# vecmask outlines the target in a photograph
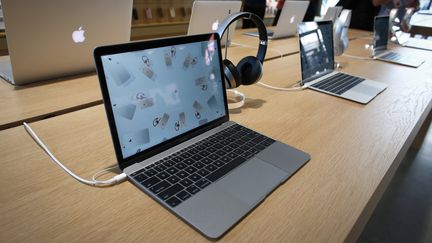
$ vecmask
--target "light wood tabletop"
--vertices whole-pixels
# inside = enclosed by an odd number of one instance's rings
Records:
[[[418,70],[377,61],[347,58],[343,56],[338,59],[346,73],[356,74],[388,84],[388,88],[368,104],[364,105],[310,90],[295,92],[276,91],[253,85],[239,88],[246,94],[247,101],[244,107],[230,111],[231,119],[260,132],[310,153],[312,157],[311,161],[269,196],[220,240],[228,242],[329,242],[355,241],[414,138],[430,112],[432,107],[432,76],[420,75]],[[0,187],[1,217],[0,242],[35,241],[76,241],[207,242],[205,238],[138,189],[128,182],[108,188],[94,188],[80,184],[58,168],[31,139],[22,126],[0,131],[0,155],[2,167],[0,171]],[[32,127],[65,165],[83,177],[90,178],[95,172],[116,164],[112,143],[103,106],[100,105],[32,123]],[[295,54],[266,62],[263,82],[280,87],[290,87],[300,79],[299,55]]]

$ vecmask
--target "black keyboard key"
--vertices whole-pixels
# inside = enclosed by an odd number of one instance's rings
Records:
[[[170,167],[174,165],[176,163],[172,162],[174,161],[168,160],[164,162],[163,161],[163,165],[167,166],[165,167]]]
[[[227,153],[223,150],[218,150],[216,153],[216,155],[221,156],[223,156]]]
[[[134,177],[135,176],[139,174],[140,174],[145,171],[145,168],[141,169],[131,174],[130,176]]]
[[[218,160],[214,162],[214,165],[220,167],[224,165],[225,163],[220,160]]]
[[[183,163],[179,163],[174,166],[180,170],[184,169],[184,167],[185,169],[187,165]]]
[[[205,167],[208,171],[210,171],[211,172],[217,169],[218,167],[212,164],[210,164]]]
[[[148,170],[144,172],[148,177],[151,177],[157,174],[157,171],[152,169]]]
[[[197,186],[202,189],[208,186],[208,184],[209,186],[211,182],[210,182],[207,180],[203,178],[199,180],[194,184]]]
[[[171,197],[170,199],[166,200],[166,202],[169,206],[174,207],[181,203],[181,200],[175,197]]]
[[[150,177],[152,178],[149,178],[146,180],[140,183],[143,185],[143,186],[148,188],[160,182],[161,180],[159,178],[155,177]]]
[[[186,178],[186,179],[181,180],[180,183],[182,185],[185,187],[187,187],[193,184],[193,180],[192,182],[191,180]]]
[[[216,181],[217,180],[247,160],[241,157],[238,157],[231,162],[223,166],[206,177],[206,178],[212,182]]]
[[[202,155],[200,156],[205,157],[209,155],[211,153],[208,151],[204,150],[200,152],[199,155]]]
[[[159,172],[164,171],[167,167],[161,164],[160,164],[156,166],[155,165],[154,169]]]
[[[192,166],[190,166],[186,168],[185,171],[189,173],[190,174],[191,174],[197,171],[198,169]]]
[[[194,162],[196,161],[191,158],[186,158],[188,159],[184,159],[183,162],[184,163],[188,165],[193,165],[191,164],[196,163]]]
[[[169,183],[165,181],[161,181],[161,182],[149,188],[149,190],[156,194],[164,190],[170,186],[170,184]]]
[[[225,156],[220,159],[220,160],[225,163],[227,163],[231,161],[233,159],[227,156]]]
[[[202,155],[196,154],[191,157],[191,158],[196,161],[198,161],[202,159],[204,157],[200,156]]]
[[[185,191],[183,191],[179,192],[176,196],[177,197],[184,201],[190,197],[191,197],[191,195]]]
[[[164,171],[165,172],[162,172],[156,175],[160,178],[162,180],[167,178],[171,175],[169,174]]]
[[[176,175],[171,175],[173,176],[168,177],[166,180],[172,184],[174,184],[180,181],[180,177],[179,179]]]
[[[193,164],[193,166],[199,169],[203,168],[203,167],[206,165],[200,162],[197,162]]]
[[[175,175],[181,179],[186,178],[188,175],[189,174],[184,171],[181,171],[179,172]]]
[[[166,171],[172,175],[177,173],[179,170],[178,169],[174,167],[171,167],[166,170]]]
[[[197,175],[198,174],[204,177],[208,175],[210,172],[205,169],[201,169],[197,171]]]
[[[220,157],[221,156],[216,154],[212,154],[208,156],[208,158],[214,161],[215,160],[219,159]]]
[[[209,158],[204,158],[199,161],[205,164],[209,164],[212,163],[213,160]]]
[[[139,174],[137,175],[133,178],[139,182],[141,182],[147,179],[148,177],[144,174]]]
[[[158,196],[163,200],[165,200],[171,197],[184,189],[184,187],[179,184],[176,184],[159,193]]]
[[[173,157],[172,160],[173,161],[176,163],[178,163],[182,161],[182,159],[179,155],[178,157]]]
[[[197,181],[202,178],[201,177],[201,176],[196,173],[193,174],[188,177],[188,178],[195,182],[196,181]]]
[[[189,186],[187,189],[186,187],[186,191],[190,193],[191,194],[195,194],[201,190],[197,187],[198,186],[193,185]]]

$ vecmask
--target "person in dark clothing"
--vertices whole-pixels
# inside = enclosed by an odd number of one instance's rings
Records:
[[[272,26],[276,26],[280,16],[282,9],[284,5],[285,0],[278,0],[277,3],[276,7],[276,11],[275,16],[273,21]]]
[[[317,0],[310,0],[309,3],[309,5],[307,9],[304,17],[303,22],[312,21],[314,21],[314,19],[321,7],[321,5],[320,7],[321,1]]]
[[[253,13],[257,15],[263,20],[264,18],[266,7],[266,0],[244,0],[243,3],[243,11],[245,12],[249,12]],[[243,28],[251,28],[255,27],[255,25],[252,21],[245,19],[243,19],[242,29]]]
[[[374,6],[373,1],[371,0],[340,0],[336,6],[341,6],[345,9],[352,9],[352,14],[351,19],[350,28],[366,30],[372,31],[373,29],[374,17],[378,14],[380,10],[380,6]]]

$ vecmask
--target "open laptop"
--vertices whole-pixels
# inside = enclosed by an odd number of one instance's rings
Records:
[[[309,4],[309,1],[286,1],[282,9],[281,14],[279,20],[277,24],[273,30],[268,30],[267,33],[269,39],[274,39],[287,37],[296,35],[297,30],[297,26],[300,21],[301,23],[303,19]],[[256,31],[252,32],[245,32],[242,34],[259,37],[259,33]]]
[[[372,57],[375,59],[388,62],[394,63],[411,67],[419,67],[425,60],[418,57],[406,55],[407,54],[402,54],[390,51],[387,48],[389,33],[389,16],[376,16],[374,22],[374,37]]]
[[[130,41],[132,0],[121,1],[115,0],[50,0],[30,1],[2,0],[2,4],[6,27],[6,34],[10,59],[0,62],[0,76],[14,85],[22,85],[32,82],[88,72],[95,70],[92,55],[93,50],[96,46]]]
[[[402,46],[407,47],[431,51],[432,49],[432,40],[423,39],[415,38],[411,37],[409,33],[404,32],[401,27],[402,23],[400,17],[396,14],[398,13],[398,9],[393,9],[390,11],[389,22],[390,26],[389,28],[391,32],[392,36],[391,40],[397,43]]]
[[[298,27],[300,46],[300,53],[302,78],[301,85],[304,85],[311,89],[354,101],[365,104],[370,101],[387,87],[387,85],[374,81],[359,77],[349,75],[334,70],[333,32],[332,21],[323,21],[319,22],[302,22]]]
[[[333,21],[334,24],[336,20],[339,16],[342,10],[342,7],[340,6],[335,6],[333,7],[329,7],[326,12],[326,13],[322,19],[322,21],[326,21],[330,20]]]
[[[239,12],[243,1],[194,1],[193,3],[191,15],[189,23],[187,35],[193,35],[214,32],[218,29],[218,25],[227,17],[231,14]],[[228,47],[230,43],[234,34],[236,27],[236,23],[231,24],[228,30],[221,39],[221,45],[225,47],[227,36],[228,38]]]
[[[220,42],[217,34],[198,35],[131,43],[97,48],[94,53],[105,106],[119,166],[128,176],[129,180],[165,207],[209,238],[218,238],[255,207],[272,191],[303,166],[311,158],[308,154],[258,133],[229,120],[226,94],[223,79]]]

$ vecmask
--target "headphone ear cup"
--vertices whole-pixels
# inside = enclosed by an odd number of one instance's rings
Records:
[[[251,56],[248,56],[239,61],[237,68],[238,72],[241,77],[242,84],[245,85],[250,85],[255,83],[261,78],[262,74],[262,65],[260,61],[255,57]]]
[[[226,88],[229,89],[238,87],[242,83],[241,81],[241,77],[237,69],[233,63],[229,60],[228,59],[224,59],[223,61],[223,65],[225,80]]]

